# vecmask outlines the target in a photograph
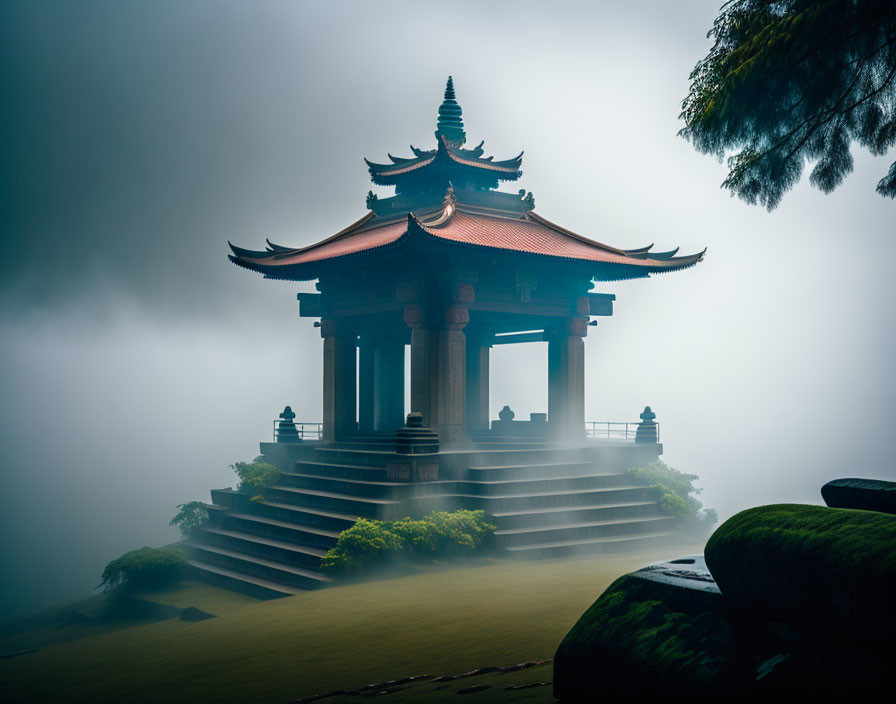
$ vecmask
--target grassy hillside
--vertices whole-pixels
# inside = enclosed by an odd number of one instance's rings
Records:
[[[685,545],[660,552],[572,561],[522,562],[497,561],[398,578],[337,587],[265,603],[199,584],[141,596],[178,607],[194,606],[217,615],[215,619],[188,623],[176,619],[86,632],[67,642],[65,630],[85,625],[41,626],[0,644],[0,654],[34,646],[41,650],[0,660],[0,679],[5,701],[252,702],[286,702],[310,695],[424,674],[453,675],[484,667],[551,658],[558,643],[581,614],[616,577],[648,562],[675,554],[701,551],[701,545]],[[549,663],[508,674],[490,674],[439,683],[415,681],[386,698],[392,702],[453,701],[458,689],[488,683],[491,689],[464,697],[463,701],[553,702],[549,686],[507,692],[508,685],[551,680]],[[325,704],[359,700],[356,694],[324,699]]]

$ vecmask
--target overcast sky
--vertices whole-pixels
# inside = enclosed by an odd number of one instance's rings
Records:
[[[700,476],[704,502],[726,516],[751,505],[783,501],[820,502],[820,484],[837,476],[895,477],[891,456],[895,309],[890,284],[896,248],[896,204],[873,193],[893,157],[874,158],[856,149],[856,170],[834,194],[824,196],[803,181],[772,214],[741,203],[719,189],[726,169],[676,136],[690,69],[705,53],[719,0],[566,3],[280,2],[5,2],[0,8],[3,153],[0,282],[0,429],[3,451],[1,616],[31,609],[92,590],[105,563],[130,548],[168,543],[178,536],[167,524],[177,504],[234,483],[228,464],[253,457],[278,411],[289,402],[303,421],[320,419],[320,339],[309,320],[296,318],[295,284],[267,281],[227,263],[227,241],[259,249],[266,239],[299,247],[331,235],[362,215],[369,181],[363,161],[430,147],[445,78],[453,73],[469,139],[502,160],[525,150],[521,186],[534,192],[537,212],[556,223],[614,246],[708,251],[704,263],[688,271],[597,288],[617,295],[616,314],[588,331],[586,417],[596,420],[633,420],[646,403],[657,411],[669,464]],[[546,383],[519,384],[546,376],[545,345],[496,347],[491,410],[509,403],[521,417],[546,409]]]

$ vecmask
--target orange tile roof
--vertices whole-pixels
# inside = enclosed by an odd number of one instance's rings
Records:
[[[693,265],[702,259],[703,253],[681,257],[650,258],[649,252],[629,253],[588,239],[557,226],[532,212],[514,216],[487,213],[451,202],[428,217],[411,214],[406,218],[377,223],[376,218],[366,217],[335,236],[311,246],[294,250],[273,246],[273,251],[255,252],[234,248],[232,262],[274,278],[316,278],[316,273],[307,269],[314,264],[359,254],[386,246],[415,235],[458,244],[585,262],[619,265],[629,272],[612,278],[632,278],[662,271],[670,271]]]

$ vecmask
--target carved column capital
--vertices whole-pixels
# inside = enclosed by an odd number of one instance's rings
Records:
[[[574,337],[587,337],[588,317],[577,316],[567,319],[566,330],[567,336]]]
[[[470,318],[468,308],[458,305],[453,305],[444,309],[443,316],[444,328],[451,330],[462,330],[469,322]]]
[[[421,328],[426,324],[426,311],[423,306],[416,304],[410,304],[405,306],[403,315],[403,319],[406,325],[412,329]]]
[[[337,328],[336,321],[331,319],[321,320],[320,329],[320,334],[322,338],[335,337]]]

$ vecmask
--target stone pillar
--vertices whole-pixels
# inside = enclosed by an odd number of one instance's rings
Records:
[[[438,433],[443,447],[457,446],[466,440],[466,343],[464,328],[469,321],[469,313],[464,303],[472,301],[473,290],[470,284],[454,284],[450,304],[432,304],[426,307],[416,304],[406,305],[404,319],[411,328],[411,412],[421,412],[424,425]]]
[[[324,341],[323,386],[323,420],[322,439],[326,442],[334,442],[353,434],[357,431],[356,411],[356,332],[331,320],[323,320],[321,326],[321,335]]]
[[[466,341],[463,329],[469,321],[469,311],[463,306],[450,306],[443,311],[443,328],[439,331],[438,400],[434,405],[438,412],[437,422],[433,428],[439,435],[444,445],[450,447],[463,443],[466,439]]]
[[[404,425],[404,365],[405,345],[404,340],[398,337],[382,337],[375,348],[373,356],[373,429],[377,431],[386,431],[393,432]]]
[[[374,417],[375,413],[375,358],[376,350],[374,340],[370,334],[362,332],[359,339],[358,352],[358,419],[359,431],[363,433],[371,433],[375,427]]]
[[[548,332],[548,417],[551,435],[562,440],[584,440],[584,338],[587,332],[588,317],[572,317],[560,328]]]
[[[485,343],[485,335],[468,336],[466,340],[466,386],[467,426],[470,431],[485,431],[489,429],[489,374],[490,346]]]

